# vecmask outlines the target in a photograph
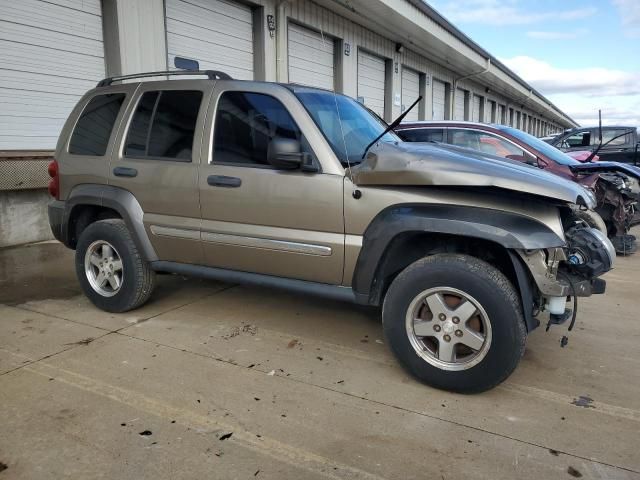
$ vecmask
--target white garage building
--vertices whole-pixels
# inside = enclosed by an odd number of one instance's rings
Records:
[[[11,212],[17,220],[43,213],[44,187],[47,181],[45,167],[64,120],[79,97],[100,79],[110,75],[191,67],[196,61],[201,69],[221,70],[236,78],[298,83],[336,90],[358,99],[386,120],[391,120],[422,95],[423,99],[407,120],[438,119],[472,120],[509,124],[540,136],[576,125],[575,122],[421,0],[165,0],[0,0],[0,210]],[[11,215],[0,216],[0,246],[35,240],[48,234],[46,222],[30,225],[26,234],[11,224]]]

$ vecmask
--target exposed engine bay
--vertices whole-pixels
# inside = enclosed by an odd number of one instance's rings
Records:
[[[637,252],[637,244],[635,236],[628,234],[630,227],[638,221],[639,214],[637,201],[639,192],[633,192],[637,186],[638,180],[620,172],[601,172],[593,176],[590,187],[595,191],[597,202],[596,212],[600,215],[607,225],[607,234],[614,246],[617,253],[621,255],[629,255]]]

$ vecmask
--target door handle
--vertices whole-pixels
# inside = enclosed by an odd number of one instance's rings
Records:
[[[114,168],[113,173],[115,176],[124,177],[136,177],[138,173],[137,169],[126,167],[118,167]]]
[[[218,187],[235,188],[240,187],[242,182],[240,178],[227,176],[217,175],[211,175],[207,177],[207,181],[208,185]]]

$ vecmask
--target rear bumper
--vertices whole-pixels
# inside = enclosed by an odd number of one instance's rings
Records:
[[[49,223],[53,234],[56,239],[66,245],[67,241],[66,228],[64,228],[65,218],[65,203],[54,199],[48,206]]]

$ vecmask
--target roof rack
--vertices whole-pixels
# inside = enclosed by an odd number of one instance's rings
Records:
[[[196,75],[206,75],[209,80],[232,80],[232,77],[224,72],[212,70],[180,70],[176,71],[158,71],[141,73],[108,77],[100,81],[97,85],[97,87],[102,87],[111,85],[115,81],[128,80],[128,79],[152,77],[159,76],[178,76],[187,75],[191,76]]]

